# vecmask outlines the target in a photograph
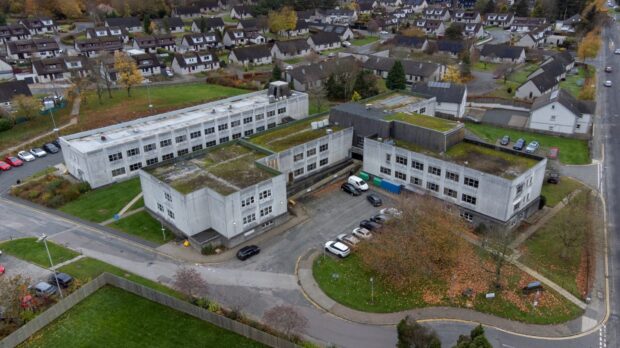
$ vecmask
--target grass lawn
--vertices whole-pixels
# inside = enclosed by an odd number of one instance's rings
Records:
[[[521,85],[516,82],[508,80],[504,83],[503,79],[497,79],[496,82],[496,89],[484,95],[490,97],[495,97],[507,99],[513,99],[516,92],[516,89]],[[510,87],[510,92],[508,91]]]
[[[145,206],[144,202],[144,198],[142,197],[137,201],[130,207],[128,211],[131,211],[136,209],[141,208]]]
[[[560,150],[559,159],[562,163],[569,164],[587,164],[591,163],[588,144],[587,140],[583,140],[568,138],[538,134],[498,127],[489,125],[468,123],[467,128],[477,136],[491,143],[496,143],[496,141],[505,135],[510,135],[512,142],[519,138],[523,138],[528,142],[536,140],[540,143],[541,148],[538,153],[541,154],[546,154],[547,149],[551,147],[558,147]]]
[[[595,72],[595,67],[590,66],[587,72],[581,65],[578,69],[578,74],[567,74],[565,81],[560,81],[560,87],[571,93],[575,98],[578,98],[581,90],[585,82],[586,78],[591,74]]]
[[[293,65],[304,61],[307,59],[304,57],[299,57],[297,58],[293,58],[285,60],[284,61],[285,63]]]
[[[575,180],[568,177],[561,177],[560,184],[555,184],[543,183],[542,190],[541,194],[546,198],[546,205],[552,207],[553,207],[572,192],[577,189],[583,187],[581,183]]]
[[[158,244],[163,244],[173,238],[170,232],[166,230],[166,240],[163,239],[160,222],[154,218],[145,211],[142,211],[121,219],[109,225],[111,227],[124,232]]]
[[[527,76],[540,67],[536,64],[526,64],[518,69],[509,75],[508,80],[512,81],[519,84],[520,85],[527,81]]]
[[[475,62],[477,63],[472,64],[471,69],[473,70],[487,72],[491,72],[495,71],[499,64],[495,63],[486,63],[481,61]]]
[[[428,116],[419,114],[396,113],[396,114],[384,118],[389,121],[399,121],[431,129],[442,132],[445,132],[453,129],[456,127],[456,123],[451,121],[435,117]]]
[[[88,282],[97,277],[104,272],[107,272],[119,276],[169,295],[175,297],[182,299],[182,295],[171,288],[161,284],[128,272],[122,269],[96,259],[86,257],[59,268],[59,271],[64,272],[71,275],[83,284]]]
[[[331,49],[325,50],[320,52],[320,55],[328,56],[331,53],[337,53],[342,51],[346,48],[342,47],[340,47],[338,48]]]
[[[362,46],[375,42],[379,40],[379,37],[375,36],[365,36],[367,37],[352,40],[351,43],[354,46]]]
[[[50,264],[44,243],[38,243],[36,238],[23,238],[4,242],[0,244],[0,250],[8,254],[18,258],[38,265],[45,268],[49,268]],[[49,241],[47,243],[51,257],[55,265],[72,259],[80,255],[78,253]]]
[[[15,125],[12,129],[0,132],[0,149],[2,149],[16,145],[23,142],[28,141],[37,136],[46,132],[51,132],[54,128],[53,123],[50,115],[39,115],[31,120]],[[54,121],[56,122],[56,126],[60,126],[70,121],[71,102],[63,109],[54,113]]]
[[[326,99],[322,100],[322,101],[320,109],[315,99],[311,98],[310,97],[309,106],[309,115],[313,115],[319,113],[329,111],[329,110],[333,105],[337,105],[339,103],[329,101]]]
[[[209,323],[112,286],[106,286],[82,301],[26,341],[20,346],[27,347],[71,347],[98,346],[123,347],[263,347],[263,345]]]
[[[114,184],[85,193],[79,198],[61,207],[60,210],[83,219],[99,223],[112,218],[117,213],[137,195],[141,192],[141,188],[139,178],[134,178],[123,182]]]

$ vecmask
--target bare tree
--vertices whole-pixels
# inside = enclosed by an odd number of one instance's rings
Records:
[[[309,87],[308,92],[311,102],[313,101],[315,104],[317,109],[317,113],[321,113],[324,106],[324,102],[326,97],[326,92],[323,86],[318,86],[314,85],[314,86]]]
[[[379,24],[374,19],[370,19],[367,23],[367,29],[369,33],[374,34],[378,32],[379,30]]]
[[[263,320],[266,324],[282,331],[287,337],[303,335],[308,324],[308,320],[294,307],[289,305],[280,305],[271,308],[264,313]]]
[[[100,68],[95,68],[102,78],[108,93],[109,98],[112,98],[111,89],[113,82],[111,79],[111,74],[114,73],[114,63],[113,65],[114,60],[112,56],[108,53],[103,53],[95,60],[95,64]]]
[[[178,291],[185,295],[188,299],[194,299],[206,295],[208,287],[207,283],[200,274],[199,272],[192,268],[186,267],[180,267],[176,272],[174,276],[174,280],[173,287]]]
[[[503,268],[507,262],[507,258],[510,253],[510,248],[509,246],[513,239],[513,234],[505,229],[501,229],[495,225],[489,228],[487,228],[485,224],[480,224],[477,229],[483,236],[483,246],[490,248],[490,255],[493,262],[493,269],[485,269],[494,274],[494,285],[497,289],[501,288],[502,274]]]
[[[30,283],[30,279],[17,275],[16,276],[10,277],[4,276],[0,278],[0,292],[3,296],[0,296],[0,307],[3,307],[6,322],[19,323],[21,322],[20,315],[24,310],[22,306],[22,300],[28,293],[28,284]],[[4,322],[0,320],[0,327]]]

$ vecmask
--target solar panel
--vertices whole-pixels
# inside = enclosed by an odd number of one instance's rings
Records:
[[[431,81],[428,83],[429,87],[440,88],[446,88],[446,89],[450,88],[451,84],[452,83],[446,82],[441,82]]]

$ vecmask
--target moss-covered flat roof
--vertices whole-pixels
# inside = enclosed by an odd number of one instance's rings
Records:
[[[198,156],[183,160],[179,160],[149,169],[150,173],[181,193],[186,194],[207,187],[225,196],[244,188],[248,187],[269,179],[277,174],[275,172],[256,165],[256,161],[266,155],[241,145],[232,143],[203,152]]]
[[[437,131],[444,132],[449,131],[457,127],[458,124],[456,122],[435,117],[420,114],[408,113],[404,113],[400,112],[402,113],[397,113],[386,116],[384,119],[388,121],[399,121],[422,127],[432,129]]]
[[[250,142],[275,152],[280,152],[290,148],[327,135],[327,129],[334,131],[342,130],[342,127],[331,125],[313,130],[311,126],[313,122],[322,122],[328,120],[328,116],[319,116],[317,117],[312,117],[282,125],[272,130],[260,134],[249,139]]]

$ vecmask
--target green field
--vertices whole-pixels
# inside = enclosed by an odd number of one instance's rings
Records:
[[[471,69],[473,70],[487,72],[494,72],[497,68],[500,65],[496,63],[486,63],[481,61],[475,62],[477,63],[472,64]]]
[[[379,37],[375,36],[365,36],[367,37],[352,40],[351,43],[354,46],[362,46],[375,42],[379,40]]]
[[[588,142],[584,140],[539,134],[503,128],[489,125],[468,123],[466,126],[468,130],[484,140],[491,143],[495,143],[505,135],[510,135],[511,141],[515,141],[519,138],[523,138],[528,142],[535,140],[539,142],[541,147],[538,151],[539,154],[546,155],[546,151],[551,147],[556,147],[560,148],[559,161],[565,164],[587,164],[591,163],[589,151]]]
[[[568,177],[561,177],[560,184],[555,184],[543,183],[542,190],[541,194],[546,198],[546,205],[552,207],[556,205],[569,194],[575,190],[584,186],[581,183],[575,180]]]
[[[36,238],[23,238],[4,242],[0,244],[0,249],[5,253],[26,261],[33,263],[45,268],[49,268],[50,266],[49,258],[43,242],[38,243]],[[76,252],[54,243],[49,240],[47,243],[52,260],[55,265],[72,259],[80,255]]]
[[[69,103],[65,108],[54,113],[54,121],[53,123],[50,115],[40,115],[31,120],[15,125],[12,129],[0,132],[0,149],[4,149],[18,144],[22,142],[28,141],[37,136],[47,132],[51,132],[54,128],[54,122],[58,127],[69,122],[70,116],[71,104]]]
[[[520,85],[527,81],[530,74],[539,68],[540,67],[536,64],[526,64],[515,71],[508,76],[508,80],[512,81],[519,84]]]
[[[139,178],[134,178],[123,182],[117,183],[85,193],[79,198],[61,207],[60,210],[67,213],[83,219],[99,223],[112,218],[116,214],[126,205],[141,192],[141,188]]]
[[[118,347],[263,347],[263,345],[209,323],[117,288],[107,285],[82,301],[23,343],[20,347],[93,347],[97,346]]]
[[[157,244],[163,244],[173,238],[172,233],[166,230],[166,240],[163,239],[161,228],[161,223],[144,210],[123,218],[109,225],[109,226],[125,233],[133,235]]]

